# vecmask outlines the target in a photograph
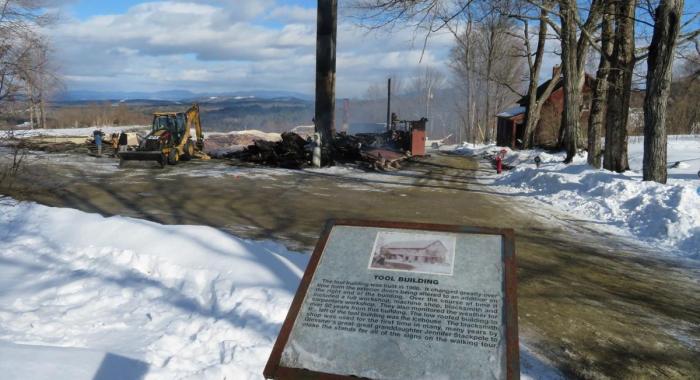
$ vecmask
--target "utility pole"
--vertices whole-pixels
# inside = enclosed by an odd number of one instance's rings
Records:
[[[389,130],[391,129],[391,78],[389,78],[388,81],[387,91],[388,97],[387,103],[386,124],[386,129]]]
[[[337,0],[318,0],[317,15],[316,73],[315,106],[315,131],[321,135],[321,144],[332,156],[332,144],[335,133],[335,92],[336,58],[337,12]]]

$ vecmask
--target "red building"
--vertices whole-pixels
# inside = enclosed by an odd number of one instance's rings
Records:
[[[545,148],[554,148],[558,146],[562,115],[564,103],[563,80],[561,76],[555,79],[549,79],[537,88],[537,97],[541,97],[552,80],[557,81],[552,92],[543,105],[538,124],[534,132],[534,145]],[[526,96],[519,100],[515,106],[503,111],[497,115],[497,145],[517,149],[522,148],[522,143],[524,139],[524,130],[526,122],[526,111],[530,97]],[[587,130],[589,112],[594,78],[586,74],[583,90],[583,106],[580,123],[581,131],[585,138]]]

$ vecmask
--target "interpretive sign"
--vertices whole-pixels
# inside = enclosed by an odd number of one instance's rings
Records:
[[[349,378],[398,379],[519,379],[519,369],[515,258],[512,230],[506,230],[439,225],[383,222],[335,221],[328,224],[314,252],[264,371],[264,376],[269,379],[340,379]]]

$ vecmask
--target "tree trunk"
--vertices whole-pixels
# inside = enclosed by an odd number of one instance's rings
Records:
[[[541,113],[544,105],[551,95],[554,89],[557,84],[561,79],[561,66],[555,66],[553,69],[553,74],[551,80],[540,96],[536,98],[533,112],[531,112],[535,120],[531,137],[532,138],[530,148],[535,144],[534,135],[541,116]],[[528,105],[528,113],[530,110]]]
[[[485,108],[486,114],[485,116],[486,120],[486,128],[485,135],[486,143],[490,143],[492,139],[491,126],[490,118],[491,120],[491,79],[486,79],[486,104]],[[486,78],[490,78],[491,72],[491,59],[489,56],[487,63],[487,76]]]
[[[321,144],[332,154],[331,146],[335,132],[335,93],[336,59],[337,13],[337,0],[318,0],[317,19],[316,73],[315,114],[315,121],[316,131],[321,134]]]
[[[492,111],[494,99],[491,97],[495,97],[492,93],[493,64],[495,59],[498,59],[495,56],[497,26],[491,25],[488,31],[489,36],[486,74],[486,114],[485,116],[486,138],[488,142],[495,141],[496,134],[494,129],[495,121],[495,112]]]
[[[648,181],[655,181],[661,183],[667,183],[667,149],[666,112],[672,77],[672,66],[676,41],[680,28],[680,21],[684,4],[684,0],[661,0],[656,10],[654,31],[651,46],[655,48],[649,50],[647,77],[646,82],[646,92],[644,104],[644,141],[643,180]]]
[[[35,114],[35,110],[34,89],[31,83],[28,83],[29,101],[29,113],[30,123],[31,129],[34,129],[34,124],[36,120]]]
[[[39,95],[40,96],[39,103],[39,107],[40,121],[41,125],[40,128],[45,129],[46,127],[46,121],[45,106],[45,102],[43,94],[43,90]]]
[[[564,0],[560,2],[561,24],[561,52],[563,77],[564,107],[562,117],[563,129],[562,146],[566,151],[565,163],[571,163],[577,151],[578,133],[582,100],[581,92],[579,86],[580,81],[577,60],[578,53],[577,30],[577,8],[575,0]]]
[[[612,1],[596,0],[591,0],[587,19],[584,24],[580,26],[581,30],[577,45],[577,52],[578,84],[578,89],[581,99],[580,108],[583,108],[583,94],[586,78],[585,65],[586,67],[586,58],[591,44],[589,38],[586,38],[585,34],[592,35],[599,24],[603,7]],[[586,142],[584,142],[581,128],[577,128],[575,137],[577,149],[582,149],[586,148]]]
[[[472,23],[471,14],[468,14],[468,19],[467,28],[465,36],[465,44],[464,48],[465,56],[464,55],[465,63],[465,70],[467,89],[467,106],[468,116],[467,120],[469,131],[469,135],[468,139],[473,143],[476,143],[476,137],[472,104],[473,100],[473,86],[472,70],[471,63],[472,65],[471,55],[472,43],[471,39],[472,33]]]
[[[535,56],[535,60],[533,64],[530,68],[528,92],[528,103],[526,113],[526,123],[524,131],[523,149],[528,149],[532,148],[534,141],[534,133],[540,118],[540,113],[537,105],[540,99],[537,99],[537,91],[540,72],[544,55],[544,51],[547,35],[547,19],[548,11],[543,8],[540,11],[538,38]],[[529,39],[529,36],[524,37]]]
[[[34,129],[34,124],[35,120],[34,113],[34,108],[33,101],[30,100],[29,107],[29,116],[30,128],[33,129]]]
[[[588,127],[588,142],[587,146],[588,150],[588,164],[596,168],[601,168],[601,140],[605,118],[606,107],[608,88],[608,79],[610,64],[608,57],[613,53],[613,45],[612,40],[614,31],[613,28],[613,17],[615,9],[613,2],[609,2],[606,6],[605,12],[603,16],[601,39],[601,48],[602,52],[599,63],[596,76],[595,86],[593,90]]]
[[[634,55],[635,44],[634,35],[634,21],[636,0],[621,0],[617,3],[615,15],[615,29],[614,44],[609,77],[608,101],[606,116],[606,144],[604,158],[604,168],[612,171],[623,172],[629,169],[627,150],[627,127],[633,70],[635,62]]]

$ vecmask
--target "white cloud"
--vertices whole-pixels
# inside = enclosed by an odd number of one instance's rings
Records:
[[[271,10],[267,17],[269,19],[287,22],[315,23],[317,13],[316,9],[309,8],[305,8],[298,6],[279,6]]]
[[[99,15],[84,20],[68,19],[50,30],[57,58],[69,88],[82,89],[156,90],[177,88],[198,91],[232,91],[250,89],[289,90],[313,93],[315,71],[315,9],[296,6],[276,6],[273,0],[240,0],[216,1],[203,0],[199,1],[167,1],[145,2],[130,8],[123,14]],[[377,32],[369,33],[346,20],[340,20],[338,36],[338,96],[354,96],[362,94],[369,85],[393,74],[408,76],[415,74],[422,52],[422,40],[407,30],[390,33]],[[451,36],[443,34],[434,36],[423,56],[423,64],[443,66],[452,41]]]

